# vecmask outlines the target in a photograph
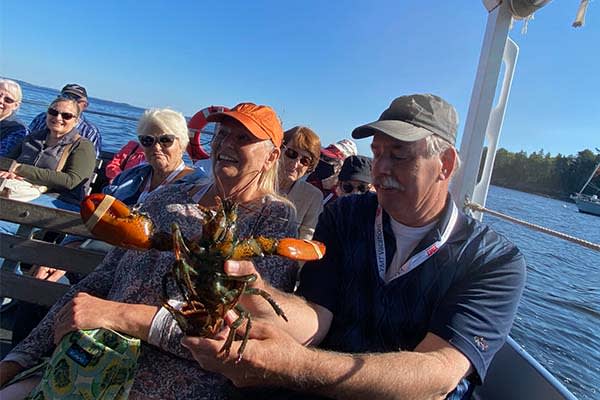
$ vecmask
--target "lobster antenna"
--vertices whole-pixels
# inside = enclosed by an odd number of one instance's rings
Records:
[[[254,177],[245,185],[239,189],[235,191],[228,196],[225,196],[225,191],[223,186],[219,178],[215,176],[217,181],[218,179],[220,188],[220,190],[223,195],[223,199],[225,200],[229,200],[233,199],[241,193],[242,193],[249,188],[248,187],[256,181],[256,179],[260,177],[261,173],[261,171],[257,171]]]
[[[274,220],[278,220],[284,222],[290,222],[295,226],[299,228],[300,227],[306,227],[307,225],[295,221],[291,221],[287,218],[281,217],[268,216]],[[259,210],[252,207],[247,206],[243,204],[238,204],[238,207],[240,207],[254,213],[257,213],[261,215],[266,217],[267,215],[263,213],[264,207],[266,207],[267,206],[263,206],[259,212]],[[253,233],[254,231],[254,227],[252,231]]]
[[[265,216],[264,212],[268,204],[265,202],[258,213],[258,216],[252,228],[251,228],[249,236],[253,237],[259,226],[259,225],[262,221],[263,216]],[[241,206],[241,207],[251,211],[256,214],[256,210],[254,210],[250,207],[244,206],[240,204],[237,206]]]

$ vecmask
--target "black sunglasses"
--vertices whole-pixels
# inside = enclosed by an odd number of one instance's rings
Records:
[[[355,186],[352,183],[346,182],[342,184],[342,190],[347,194],[353,193],[355,190],[361,193],[365,193],[369,190],[368,185],[362,184],[362,183]]]
[[[286,156],[292,160],[294,160],[298,158],[299,154],[298,152],[290,148],[286,148],[285,152],[284,153]],[[300,163],[304,166],[309,168],[312,162],[312,161],[309,157],[303,156],[301,157],[300,158]]]
[[[173,144],[177,137],[172,134],[163,134],[159,136],[145,135],[138,135],[138,139],[140,143],[143,147],[152,147],[155,143],[159,143],[163,147],[168,148]]]
[[[60,114],[63,120],[67,121],[72,119],[73,118],[78,117],[75,114],[67,112],[60,112],[57,110],[53,108],[49,108],[47,111],[48,114],[54,117],[56,117]]]

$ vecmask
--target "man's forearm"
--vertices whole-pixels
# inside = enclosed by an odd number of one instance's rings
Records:
[[[331,313],[326,309],[317,305],[307,302],[304,298],[288,293],[283,292],[267,285],[263,290],[267,291],[278,304],[284,312],[287,318],[287,322],[282,318],[278,317],[268,303],[264,302],[260,306],[256,313],[257,317],[267,320],[277,326],[284,330],[299,342],[305,345],[316,345],[322,340],[329,328],[331,321]]]
[[[377,354],[364,354],[350,355],[306,348],[306,353],[293,361],[296,367],[290,365],[289,374],[275,377],[273,384],[278,384],[293,390],[300,390],[305,392],[323,395],[339,399],[443,399],[455,388],[460,379],[449,375],[444,364],[436,356],[424,353],[408,352]]]

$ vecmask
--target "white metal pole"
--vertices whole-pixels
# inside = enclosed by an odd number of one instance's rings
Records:
[[[503,2],[489,13],[478,69],[472,94],[460,148],[460,154],[463,161],[461,168],[453,180],[451,190],[455,200],[460,206],[466,199],[485,205],[485,197],[474,199],[474,195],[484,142],[490,119],[493,102],[497,87],[500,71],[505,50],[512,17],[508,7],[508,2]],[[476,213],[476,218],[481,219],[481,213]],[[493,139],[498,140],[499,130]],[[481,192],[487,194],[487,188]]]

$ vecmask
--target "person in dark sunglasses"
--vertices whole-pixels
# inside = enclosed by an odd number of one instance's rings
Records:
[[[80,110],[76,100],[59,96],[49,105],[46,115],[46,128],[27,135],[23,141],[8,152],[7,157],[15,160],[16,164],[8,171],[0,171],[0,177],[22,179],[36,185],[47,186],[48,192],[30,201],[38,204],[75,211],[79,211],[79,204],[87,188],[88,180],[95,168],[95,153],[93,145],[89,140],[82,138],[76,126]]]
[[[19,84],[14,81],[6,79],[0,79],[0,156],[6,156],[10,149],[19,143],[29,132],[27,128],[21,121],[16,118],[16,112],[21,104],[22,92]]]
[[[12,188],[7,192],[3,191],[2,196],[52,208],[58,208],[78,212],[80,203],[87,189],[95,167],[95,153],[93,145],[90,141],[81,137],[75,126],[80,111],[77,104],[74,100],[58,96],[50,105],[48,110],[55,110],[47,114],[47,128],[27,135],[20,143],[12,148],[5,157],[13,160],[8,170],[0,170],[0,178],[5,178],[8,182],[4,184]],[[0,221],[0,233],[15,234],[20,225],[5,221]],[[64,118],[72,114],[72,118]],[[51,115],[56,111],[56,116]]]
[[[91,141],[96,149],[96,156],[99,156],[102,144],[102,138],[98,127],[85,118],[84,113],[89,104],[87,92],[85,88],[78,84],[67,84],[62,88],[60,96],[75,100],[80,110],[75,127],[76,127],[81,136]],[[45,129],[46,127],[46,122],[47,112],[38,114],[29,125],[29,130],[32,132]]]
[[[279,193],[293,203],[296,209],[296,222],[298,223],[299,237],[303,239],[311,239],[322,207],[323,194],[315,187],[300,179],[314,169],[320,157],[320,140],[318,135],[309,128],[302,126],[297,126],[286,131],[284,135],[283,155],[280,159],[279,168]]]
[[[336,193],[338,197],[346,196],[352,194],[362,194],[373,190],[373,187],[371,183],[371,158],[364,156],[357,155],[355,156],[351,156],[345,159],[339,174],[338,177],[338,183],[336,187]]]

